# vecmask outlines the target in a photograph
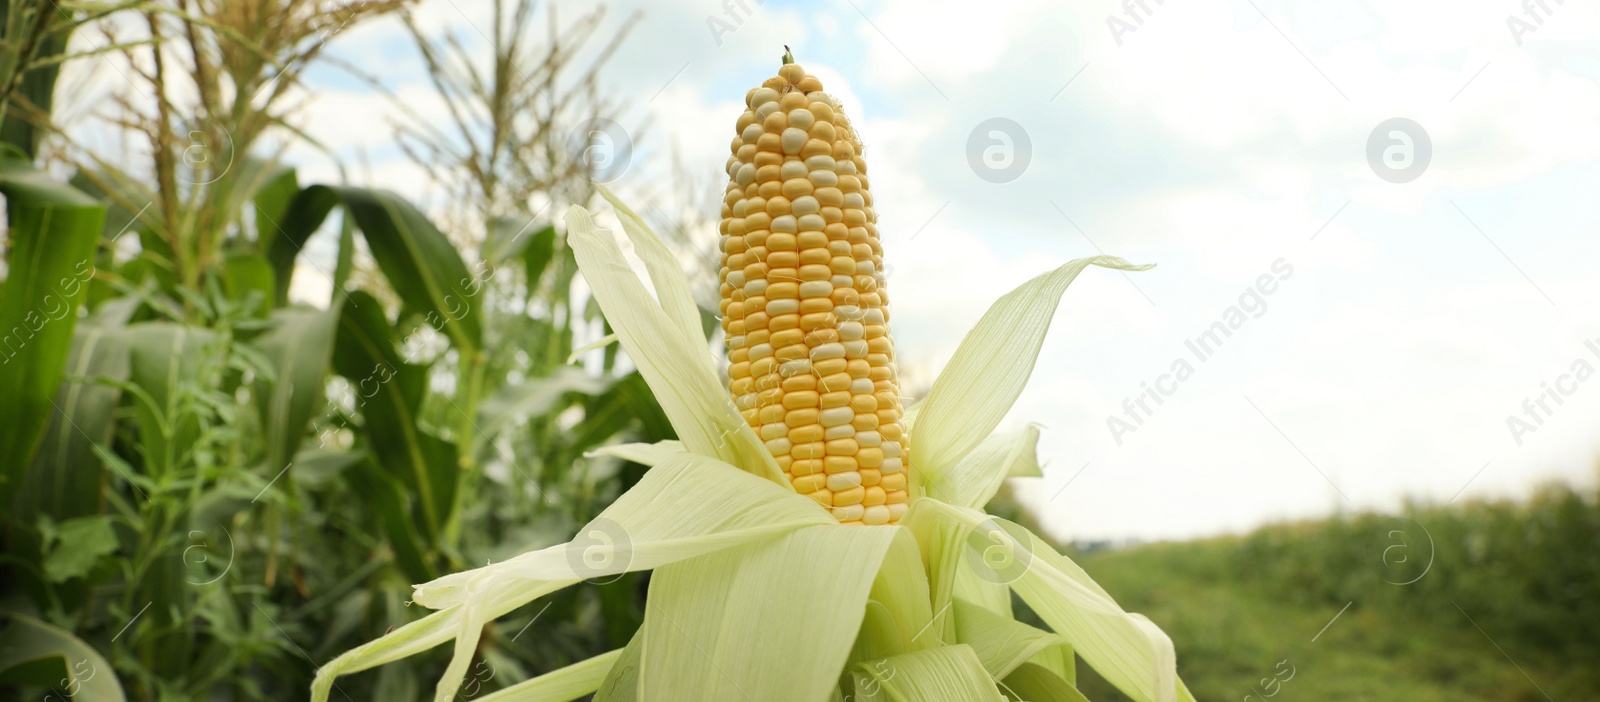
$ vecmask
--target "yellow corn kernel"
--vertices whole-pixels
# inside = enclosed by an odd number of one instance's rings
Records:
[[[727,171],[731,176],[721,206],[721,308],[729,358],[729,392],[741,414],[759,434],[797,491],[816,500],[844,524],[894,524],[903,516],[908,498],[906,468],[909,464],[884,284],[882,251],[861,142],[844,111],[800,65],[790,63],[746,96],[746,108],[736,121]]]

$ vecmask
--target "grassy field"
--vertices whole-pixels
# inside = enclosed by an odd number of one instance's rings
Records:
[[[1559,550],[1551,555],[1549,572],[1514,572],[1495,568],[1502,560],[1484,530],[1497,530],[1536,542],[1557,528],[1579,534],[1585,546],[1598,528],[1592,501],[1566,493],[1524,505],[1482,504],[1452,510],[1428,509],[1409,512],[1432,531],[1449,533],[1462,524],[1460,544],[1479,549],[1471,564],[1452,538],[1441,538],[1433,567],[1423,571],[1420,555],[1411,563],[1422,579],[1402,586],[1410,577],[1351,578],[1338,571],[1360,562],[1346,555],[1362,548],[1330,548],[1330,543],[1363,531],[1363,521],[1385,521],[1374,515],[1315,523],[1270,527],[1249,536],[1150,545],[1083,556],[1079,562],[1129,610],[1144,613],[1174,638],[1180,673],[1199,700],[1306,700],[1515,701],[1600,699],[1600,670],[1592,649],[1599,636],[1574,608],[1559,637],[1547,634],[1550,601],[1538,601],[1539,593],[1554,589],[1585,599],[1599,583],[1571,572],[1571,564],[1600,558],[1596,550]],[[1125,699],[1081,665],[1083,691],[1097,702]],[[1342,587],[1311,588],[1304,581],[1326,567],[1329,579],[1346,581]],[[1559,510],[1570,512],[1575,498],[1580,518],[1564,523],[1550,517]],[[1384,570],[1386,553],[1368,548],[1374,568]],[[1501,556],[1524,555],[1530,550],[1507,543]],[[1280,562],[1289,553],[1301,564],[1292,574]],[[1526,611],[1528,622],[1511,619]]]

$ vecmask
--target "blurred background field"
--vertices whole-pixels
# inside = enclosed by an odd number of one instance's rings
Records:
[[[1529,502],[1471,502],[1448,506],[1414,506],[1395,516],[1368,514],[1265,527],[1244,536],[1147,545],[1083,555],[1079,562],[1128,609],[1146,614],[1173,638],[1179,652],[1179,671],[1199,699],[1265,699],[1279,690],[1288,699],[1451,700],[1555,700],[1591,698],[1600,688],[1600,641],[1593,634],[1600,609],[1595,606],[1600,577],[1600,502],[1595,494],[1551,486]],[[1112,689],[1081,681],[1091,700],[1123,699]]]
[[[0,190],[7,208],[0,333],[0,482],[5,554],[0,563],[0,697],[26,699],[301,700],[319,663],[419,617],[409,585],[565,540],[642,475],[643,466],[588,453],[606,443],[671,439],[673,431],[591,300],[565,243],[559,215],[568,205],[596,203],[595,182],[610,182],[675,248],[706,299],[715,299],[717,169],[745,78],[766,72],[788,34],[809,34],[815,56],[835,42],[862,46],[826,15],[796,31],[797,7],[776,1],[712,42],[700,33],[725,11],[674,3],[653,19],[625,8],[499,0],[465,9],[441,2],[272,0],[8,1],[0,18]],[[1600,697],[1600,500],[1584,476],[1544,488],[1500,464],[1483,479],[1506,489],[1442,500],[1466,476],[1418,464],[1417,503],[1394,509],[1412,490],[1390,483],[1323,519],[1331,491],[1272,435],[1231,440],[1252,466],[1236,472],[1153,423],[1124,454],[1098,432],[1106,409],[1121,401],[1091,381],[1131,389],[1149,374],[1123,357],[1166,362],[1143,293],[1110,276],[1075,287],[1041,369],[1052,398],[1023,398],[1055,421],[1040,455],[1060,459],[1041,482],[1013,484],[1007,513],[1067,540],[1127,535],[1155,543],[1081,541],[1074,557],[1130,611],[1144,612],[1174,638],[1180,672],[1200,699],[1570,700]],[[971,255],[959,203],[943,223],[928,194],[889,178],[881,197],[900,205],[887,245],[904,311],[909,365],[927,365],[956,342],[948,333],[1029,268],[1072,249],[1029,229],[1062,230],[1052,209],[996,236],[996,248]],[[631,574],[555,593],[488,625],[461,697],[471,699],[624,644],[640,624],[648,574]],[[884,172],[911,182],[919,151],[964,173],[965,122],[949,149],[908,148],[905,115],[888,110],[927,79],[897,68],[884,86],[869,54],[838,52],[829,85],[860,85],[864,129],[881,140]],[[447,657],[442,652],[341,679],[335,698],[401,700],[428,697]],[[1592,432],[1576,399],[1520,462],[1585,462]],[[1119,241],[1171,269],[1204,268],[1211,230],[1193,240]],[[1440,441],[1398,441],[1388,434],[1348,449],[1395,448],[1381,460],[1329,460],[1368,478]],[[1550,332],[1462,342],[1514,358],[1522,344],[1559,348],[1583,326],[1565,317]],[[1163,302],[1236,289],[1228,266],[1221,279],[1159,278],[1149,288]],[[1067,124],[1104,166],[1133,142],[1100,138],[1073,113],[1034,124]],[[1477,357],[1415,338],[1390,353],[1416,365]],[[1050,504],[1077,476],[1060,468],[1095,450],[1127,470],[1094,469],[1061,504]],[[1090,197],[1099,185],[1051,172],[1041,128],[1036,177]],[[1203,481],[1209,470],[1229,504],[1194,497],[1168,481]],[[1511,373],[1485,401],[1513,406],[1532,384]],[[697,32],[692,58],[655,53],[676,42],[675,19]],[[1196,386],[1188,408],[1166,411],[1212,417],[1211,390]],[[1120,699],[1083,666],[1082,684],[1092,700]],[[1478,436],[1482,427],[1439,415],[1448,437]],[[1210,310],[1176,309],[1176,335]],[[1152,177],[1110,165],[1122,185]],[[1575,284],[1551,288],[1566,301],[1584,298]],[[1441,403],[1469,384],[1451,375]],[[1309,361],[1314,374],[1343,368],[1342,363]],[[965,114],[969,100],[927,115]]]

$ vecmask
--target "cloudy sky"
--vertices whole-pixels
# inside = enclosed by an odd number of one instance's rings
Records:
[[[720,173],[746,90],[774,73],[784,44],[846,105],[865,140],[888,262],[902,375],[925,388],[990,302],[1025,279],[1068,260],[1103,252],[1159,266],[1141,274],[1091,269],[1068,291],[1029,387],[1005,424],[1040,423],[1046,477],[1018,484],[1051,529],[1064,538],[1172,538],[1243,530],[1266,521],[1398,505],[1402,500],[1517,495],[1553,478],[1594,485],[1600,434],[1600,338],[1600,9],[1552,0],[1395,3],[1234,0],[1056,2],[631,0],[610,3],[609,26],[643,15],[604,77],[651,129],[618,187],[668,177],[673,147],[696,173]],[[346,74],[319,68],[303,124],[350,165],[353,179],[420,195],[424,179],[391,144],[387,104]],[[343,36],[331,47],[429,109],[418,63],[398,22],[382,20]],[[420,10],[428,25],[488,52],[486,2],[430,0]],[[328,156],[300,148],[291,153],[311,180],[338,177]],[[589,3],[559,3],[563,17],[577,17]]]

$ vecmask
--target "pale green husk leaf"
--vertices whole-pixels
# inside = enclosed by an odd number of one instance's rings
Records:
[[[595,694],[593,702],[633,702],[638,699],[638,682],[644,637],[644,628],[642,624],[623,649],[621,656],[611,667]]]
[[[928,649],[858,664],[852,670],[856,699],[862,702],[1001,702],[1002,698],[993,681],[970,645],[957,644]]]
[[[1006,585],[983,579],[976,570],[969,568],[955,568],[952,575],[953,581],[951,592],[953,597],[985,608],[992,612],[1007,618],[1013,617],[1010,589]]]
[[[929,588],[918,549],[914,548],[893,548],[886,554],[870,591],[864,618],[850,656],[851,661],[872,660],[944,644],[939,638],[940,631],[932,626],[933,615]]]
[[[834,524],[795,530],[776,539],[744,544],[658,569],[652,579],[645,617],[640,689],[649,699],[692,700],[821,700],[844,667],[863,618],[869,591],[890,548],[915,552],[911,535],[898,527],[844,527]]]
[[[622,657],[623,649],[616,649],[522,682],[480,698],[476,702],[564,702],[595,692],[614,665]]]
[[[952,578],[952,567],[988,568],[989,548],[1014,554],[993,571],[1100,674],[1130,697],[1143,702],[1172,702],[1180,697],[1175,658],[1170,639],[1145,617],[1126,612],[1080,568],[1024,528],[975,510],[924,498],[916,501],[904,521],[917,535],[925,555],[942,559],[930,565],[935,596],[940,595],[942,579]],[[950,563],[952,555],[976,543],[988,549],[957,557],[962,563]]]
[[[617,335],[613,333],[604,336],[592,342],[583,345],[573,350],[566,359],[566,363],[572,364],[588,353],[608,346],[618,341]]]
[[[1045,667],[1034,663],[1024,663],[1003,679],[1001,688],[1009,700],[1020,702],[1090,702],[1068,679]]]
[[[415,587],[413,601],[431,608],[445,608],[462,602],[466,584],[493,579],[503,583],[578,580],[604,577],[635,570],[645,570],[764,537],[771,537],[809,525],[836,525],[836,521],[813,500],[737,470],[717,460],[689,453],[678,453],[649,470],[637,486],[626,493],[578,532],[578,540],[519,555],[503,562],[445,576]],[[614,543],[609,552],[604,551],[606,541]]]
[[[1032,370],[1062,294],[1079,273],[1091,265],[1124,270],[1144,270],[1150,266],[1136,266],[1116,257],[1102,256],[1076,260],[1036,277],[999,299],[965,337],[947,366],[940,373],[916,417],[915,445],[918,470],[911,473],[914,481],[921,474],[938,475],[957,463],[993,431],[1021,393]]]
[[[675,255],[638,215],[605,186],[599,185],[596,190],[615,208],[619,219],[637,254],[645,264],[661,307],[691,343],[703,347],[708,343],[702,329],[700,311],[694,303],[690,286]]]
[[[997,614],[983,607],[956,598],[954,606],[958,642],[971,646],[991,676],[1001,680],[1013,670],[1047,648],[1065,643],[1064,639],[1053,633],[1038,629]]]
[[[654,443],[631,443],[608,445],[591,451],[588,455],[601,455],[614,457],[652,467],[686,451],[681,441],[667,440]]]
[[[1069,644],[1062,644],[1041,650],[1028,660],[1029,664],[1038,665],[1059,676],[1075,687],[1077,678],[1076,673],[1076,663],[1074,651]]]
[[[325,700],[335,677],[411,656],[455,638],[457,655],[436,692],[446,698],[452,696],[462,680],[483,623],[495,619],[532,600],[582,580],[657,567],[757,539],[770,538],[802,527],[820,525],[838,526],[831,516],[812,500],[716,460],[682,452],[647,472],[642,481],[578,533],[586,543],[568,543],[527,553],[504,562],[449,575],[415,587],[414,601],[439,611],[344,654],[322,667],[313,686],[314,699]],[[722,509],[706,510],[705,504],[718,504]]]
[[[714,457],[777,482],[788,485],[770,454],[734,407],[719,377],[703,338],[698,344],[646,289],[626,261],[610,233],[596,226],[588,211],[576,204],[567,212],[568,238],[588,285],[629,356],[638,367],[686,449],[697,454]],[[664,303],[677,309],[677,285],[688,286],[677,267],[656,276],[658,286],[666,291]],[[647,230],[636,233],[646,240],[654,237]]]
[[[1039,432],[1037,427],[1030,425],[1018,431],[991,434],[956,463],[941,468],[927,469],[918,464],[924,494],[951,504],[981,509],[992,498],[1007,477],[1035,477],[1041,475],[1038,465],[1036,449]]]

